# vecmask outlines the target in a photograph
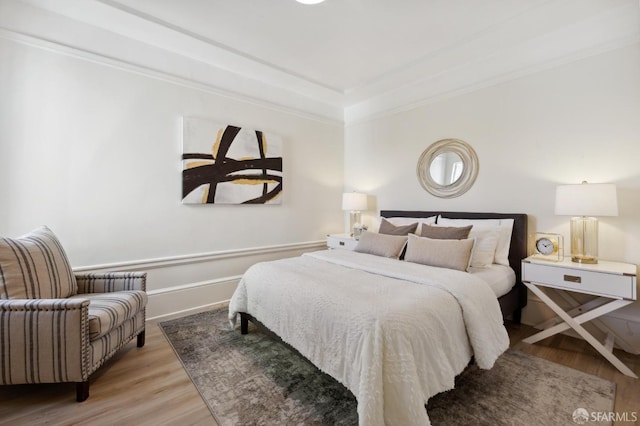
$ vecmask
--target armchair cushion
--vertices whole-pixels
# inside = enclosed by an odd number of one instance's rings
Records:
[[[0,299],[39,299],[66,298],[77,293],[77,284],[66,255],[60,243],[54,234],[49,228],[43,226],[25,235],[17,238],[0,238]]]
[[[140,290],[135,290],[131,291],[121,291],[109,293],[97,293],[79,294],[71,297],[70,299],[89,299],[88,315],[89,325],[89,337],[91,341],[95,340],[107,334],[118,327],[126,321],[134,317],[146,307],[147,301],[147,296],[145,292]]]

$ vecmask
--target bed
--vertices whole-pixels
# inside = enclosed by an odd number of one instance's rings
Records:
[[[230,302],[229,318],[233,325],[240,315],[241,333],[246,334],[249,320],[268,329],[324,371],[346,386],[357,398],[359,423],[364,426],[390,424],[417,425],[430,424],[425,405],[430,396],[453,388],[455,378],[473,359],[481,369],[489,369],[508,346],[509,340],[502,321],[508,316],[519,322],[521,309],[526,303],[526,293],[520,279],[520,260],[526,256],[527,222],[525,214],[508,214],[397,211],[382,211],[380,216],[388,218],[425,218],[438,215],[445,219],[474,219],[513,220],[508,257],[516,285],[498,298],[493,289],[480,278],[471,273],[355,252],[336,250],[307,253],[300,257],[256,264],[245,273]]]

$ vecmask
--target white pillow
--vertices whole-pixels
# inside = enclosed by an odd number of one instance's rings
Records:
[[[495,253],[494,263],[510,266],[508,258],[512,231],[514,222],[514,219],[454,219],[444,218],[439,216],[437,222],[439,225],[450,226],[460,226],[473,225],[468,238],[473,238],[479,236],[480,231],[493,230],[497,231],[498,236],[498,240]]]
[[[420,235],[422,223],[432,224],[436,223],[436,216],[430,216],[432,217],[422,218],[397,217],[385,218],[385,219],[395,226],[399,226],[408,225],[418,222],[418,226],[415,232],[418,235]],[[378,232],[382,217],[377,217],[376,222],[372,228]]]
[[[473,267],[485,268],[491,266],[494,262],[496,249],[498,241],[498,231],[488,229],[488,230],[476,231],[475,242],[471,256],[470,266]]]

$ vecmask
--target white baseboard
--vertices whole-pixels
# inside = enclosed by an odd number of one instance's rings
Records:
[[[146,322],[155,322],[157,323],[174,319],[207,311],[221,308],[229,306],[229,300],[224,300],[222,301],[213,303],[195,307],[190,308],[183,310],[157,316],[153,317],[147,317]]]
[[[228,302],[236,288],[241,277],[230,277],[227,279],[218,279],[206,284],[196,283],[199,285],[188,284],[179,287],[177,286],[167,290],[153,291],[148,293],[149,301],[146,314],[148,320],[164,320],[188,315],[212,308],[223,303]]]

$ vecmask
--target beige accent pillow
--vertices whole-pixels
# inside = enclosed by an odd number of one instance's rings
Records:
[[[467,239],[471,230],[473,225],[458,227],[434,226],[424,224],[422,227],[420,236],[429,238],[434,239],[457,239],[455,240]]]
[[[370,254],[378,256],[398,259],[406,244],[407,240],[407,236],[400,236],[383,234],[365,231],[361,235],[357,245],[353,251]]]
[[[419,234],[422,225],[426,223],[427,224],[435,224],[437,216],[431,216],[426,218],[414,217],[391,217],[383,218],[392,224],[397,226],[400,225],[407,225],[411,224],[415,222],[418,223],[418,227],[414,233]],[[372,227],[369,229],[375,230],[379,230],[380,225],[383,217],[375,217],[373,221]]]
[[[31,232],[18,238],[0,238],[0,299],[39,299],[66,298],[77,293],[77,283],[66,255],[58,239],[49,228],[43,226]]]
[[[470,258],[474,243],[473,239],[456,240],[438,239],[432,239],[424,237],[420,237],[410,234],[408,237],[407,249],[405,255],[405,261],[439,267],[458,270],[462,271],[466,271],[469,265]]]
[[[406,235],[415,232],[418,225],[417,222],[406,225],[395,225],[390,222],[382,217],[381,222],[379,229],[379,234],[398,235]]]

